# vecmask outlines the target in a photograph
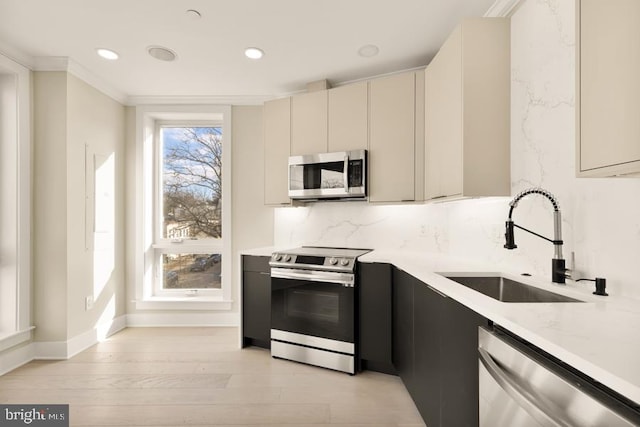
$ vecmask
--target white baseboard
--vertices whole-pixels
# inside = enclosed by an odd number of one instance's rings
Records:
[[[13,348],[0,353],[0,376],[1,376],[31,361],[35,358],[35,350],[32,342],[24,345],[19,345]]]
[[[93,329],[88,331],[73,338],[68,341],[67,350],[68,354],[67,358],[70,358],[99,342],[123,329],[127,327],[126,320],[126,316],[122,315],[108,322],[98,325]]]
[[[210,327],[217,326],[239,326],[240,322],[240,315],[238,312],[230,313],[219,313],[212,312],[208,313],[150,313],[128,314],[126,323],[128,327],[170,327],[193,326],[206,326]]]
[[[172,327],[187,326],[214,327],[218,326],[237,327],[240,323],[240,313],[154,313],[132,314],[120,316],[110,321],[99,325],[66,341],[40,342],[30,342],[10,348],[5,351],[0,352],[0,376],[5,374],[33,360],[65,360],[72,357],[111,335],[127,327]]]
[[[68,341],[56,341],[52,342],[33,342],[32,345],[34,349],[34,359],[47,360],[60,360],[67,359],[67,349]]]
[[[101,340],[127,327],[126,316],[123,315],[109,321],[96,326],[92,329],[76,336],[66,341],[44,342],[37,342],[31,343],[34,347],[35,359],[49,360],[68,359],[97,343]]]

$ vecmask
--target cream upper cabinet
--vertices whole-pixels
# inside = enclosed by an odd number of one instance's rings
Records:
[[[371,80],[369,86],[369,200],[373,202],[389,202],[412,201],[422,198],[417,194],[416,179],[416,85],[417,75],[424,77],[423,73],[408,72],[387,77]]]
[[[328,99],[327,90],[318,90],[320,91],[311,92],[293,96],[291,99],[291,155],[301,155],[322,153],[327,152],[327,105]]]
[[[425,112],[426,116],[425,123],[425,200],[462,193],[462,138],[463,128],[461,124],[463,107],[462,90],[461,44],[462,32],[459,26],[447,40],[436,56],[428,66],[425,76],[426,103]]]
[[[265,204],[274,205],[291,204],[288,195],[288,162],[291,139],[291,98],[284,98],[265,102],[263,115],[264,125],[264,156],[265,166],[264,170]]]
[[[425,84],[425,200],[452,197],[510,196],[510,27],[508,19],[498,18],[473,18],[464,20],[454,31],[426,69]]]
[[[579,97],[579,136],[577,146],[577,176],[610,176],[640,173],[640,48],[640,0],[579,0]]]
[[[368,145],[368,86],[366,81],[330,89],[328,93],[328,152],[367,149]]]

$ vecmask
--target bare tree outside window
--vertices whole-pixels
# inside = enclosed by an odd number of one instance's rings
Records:
[[[190,239],[221,238],[222,230],[221,221],[222,181],[222,129],[218,127],[190,127],[170,128],[166,127],[162,129],[163,149],[163,206],[164,220],[163,233],[165,238],[186,238]]]
[[[222,219],[221,215],[222,193],[222,129],[218,127],[161,127],[162,147],[161,153],[162,205],[162,237],[166,239],[182,239],[187,240],[218,239],[222,238]],[[177,252],[162,255],[163,289],[208,289],[221,287],[221,255],[214,253],[189,253]]]

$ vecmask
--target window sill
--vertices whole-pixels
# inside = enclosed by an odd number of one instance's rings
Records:
[[[20,344],[28,341],[32,339],[32,332],[35,328],[33,326],[25,330],[5,335],[0,335],[0,352]]]
[[[190,310],[209,311],[213,310],[218,311],[231,311],[233,300],[224,300],[220,297],[151,297],[144,300],[135,300],[136,309],[143,310]]]

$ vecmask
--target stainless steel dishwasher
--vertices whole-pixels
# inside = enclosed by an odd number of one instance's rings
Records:
[[[479,427],[497,427],[562,426],[596,427],[640,426],[640,417],[638,407],[593,382],[539,350],[496,327],[493,332],[481,327],[479,331]]]

